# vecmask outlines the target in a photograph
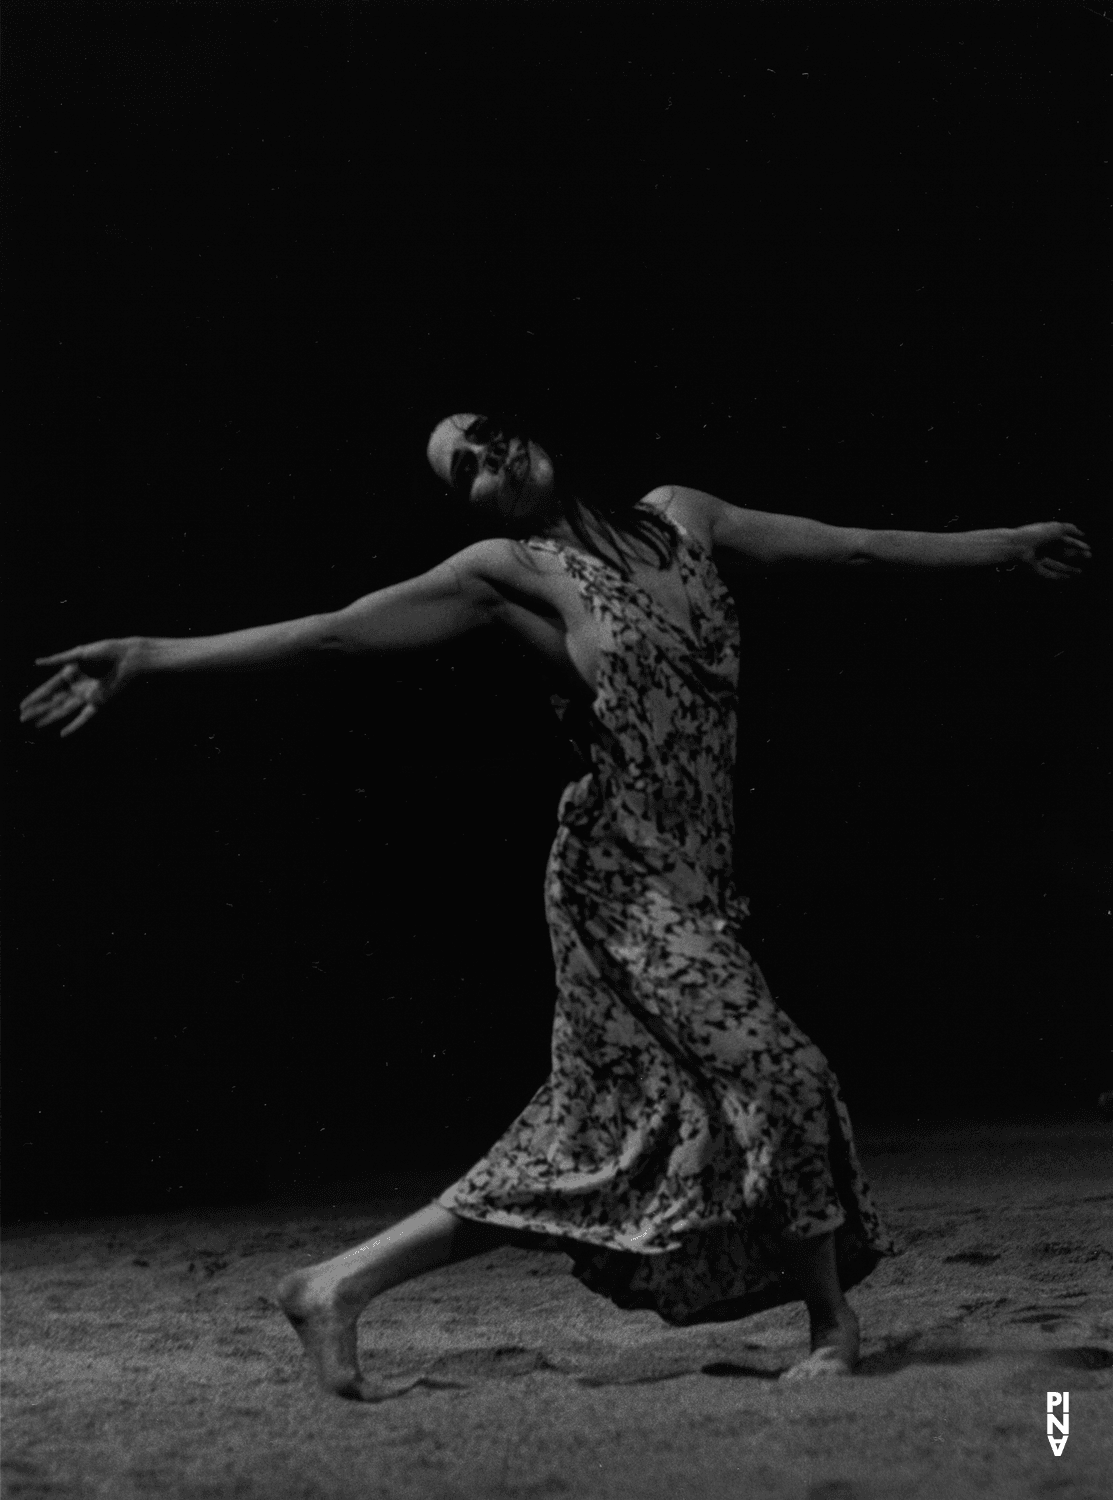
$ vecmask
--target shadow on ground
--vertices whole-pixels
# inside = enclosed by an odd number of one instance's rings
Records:
[[[978,1130],[923,1133],[864,1142],[877,1199],[906,1250],[851,1294],[865,1331],[860,1378],[782,1384],[776,1377],[807,1349],[807,1320],[802,1307],[776,1308],[741,1323],[668,1330],[651,1312],[622,1313],[578,1284],[564,1256],[505,1249],[431,1274],[383,1296],[360,1327],[367,1374],[401,1395],[374,1406],[336,1401],[308,1383],[298,1347],[273,1299],[274,1282],[289,1269],[333,1253],[411,1207],[397,1192],[368,1200],[22,1228],[5,1245],[4,1495],[75,1500],[367,1500],[468,1500],[569,1495],[576,1500],[843,1500],[1102,1499],[1113,1467],[1113,1254],[1107,1244],[1112,1194],[1108,1129]],[[1057,1459],[1045,1439],[1046,1392],[1070,1390],[1070,1441]]]

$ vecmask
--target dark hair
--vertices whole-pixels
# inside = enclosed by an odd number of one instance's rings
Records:
[[[630,557],[639,547],[647,550],[660,569],[668,569],[676,558],[677,534],[665,517],[629,499],[601,499],[588,488],[577,482],[573,467],[562,452],[556,470],[557,496],[561,511],[571,530],[584,549],[620,571],[627,578],[630,574]],[[477,417],[464,431],[470,440],[482,443],[506,441],[514,434],[524,443],[529,440],[522,424],[507,415]]]
[[[668,569],[676,556],[676,533],[666,518],[650,509],[631,502],[593,503],[574,491],[561,489],[557,482],[562,511],[572,531],[585,549],[618,569],[628,578],[630,552],[640,545],[647,549],[659,568]],[[598,532],[613,551],[613,557],[599,545]],[[588,517],[597,530],[594,536],[588,523]]]

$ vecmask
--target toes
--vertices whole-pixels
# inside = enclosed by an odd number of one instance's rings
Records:
[[[848,1376],[852,1374],[852,1366],[844,1356],[832,1349],[820,1349],[781,1374],[780,1381],[795,1381]]]

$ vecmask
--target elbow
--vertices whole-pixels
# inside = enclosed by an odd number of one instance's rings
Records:
[[[358,649],[351,630],[344,618],[344,612],[340,611],[316,616],[313,640],[313,649],[315,653],[330,654],[349,654]]]

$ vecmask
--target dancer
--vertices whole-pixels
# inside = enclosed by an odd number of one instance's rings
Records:
[[[858,1358],[859,1326],[844,1294],[893,1249],[870,1200],[835,1077],[820,1052],[776,1005],[741,939],[747,909],[732,880],[732,811],[739,635],[731,599],[714,563],[964,567],[1021,564],[1052,582],[1074,577],[1090,552],[1079,528],[1058,522],[954,534],[849,529],[736,507],[699,490],[663,485],[631,506],[589,503],[561,483],[545,450],[497,422],[462,413],[440,422],[427,444],[431,467],[496,536],[473,544],[423,575],[373,593],[338,611],[207,638],[105,640],[40,659],[60,670],[23,702],[23,719],[73,734],[130,683],[146,674],[269,667],[332,652],[377,652],[436,645],[477,629],[500,625],[528,641],[562,684],[589,769],[563,792],[545,891],[558,986],[550,1078],[487,1156],[425,1209],[336,1258],[287,1276],[278,1295],[325,1388],[352,1399],[375,1400],[408,1389],[363,1375],[357,1356],[357,1319],[375,1295],[411,1277],[503,1242],[566,1249],[582,1282],[622,1307],[651,1307],[672,1324],[731,1319],[794,1299],[808,1306],[812,1352],[785,1373],[790,1379],[849,1374]]]

